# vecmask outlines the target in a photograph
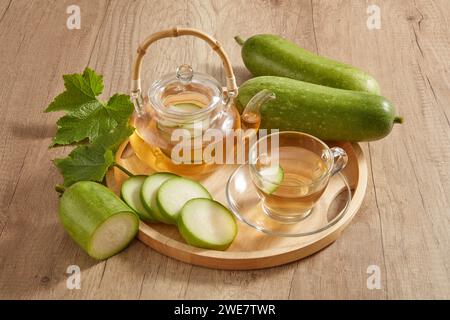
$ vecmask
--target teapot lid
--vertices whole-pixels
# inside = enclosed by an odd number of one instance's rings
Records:
[[[148,95],[150,101],[153,106],[160,111],[177,114],[186,112],[175,109],[170,107],[176,104],[187,103],[195,104],[199,106],[198,112],[194,110],[190,113],[204,112],[207,109],[213,109],[218,103],[223,101],[223,91],[221,86],[216,79],[207,74],[194,72],[190,65],[185,64],[178,66],[175,74],[168,74],[164,76],[159,80],[153,83],[149,90]]]

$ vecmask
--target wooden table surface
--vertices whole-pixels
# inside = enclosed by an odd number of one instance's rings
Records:
[[[201,1],[174,0],[156,1],[71,1],[0,0],[0,160],[0,298],[57,298],[194,299],[217,298],[250,299],[277,298],[288,299],[359,299],[450,298],[450,1],[407,0],[339,1],[320,0]],[[391,135],[381,141],[361,144],[369,161],[370,178],[364,203],[355,219],[335,243],[311,257],[284,266],[258,271],[233,272],[206,269],[179,262],[155,252],[137,241],[121,254],[102,262],[91,260],[64,232],[57,218],[58,197],[53,188],[63,180],[50,160],[67,153],[69,148],[48,149],[59,114],[43,114],[43,110],[63,88],[62,74],[80,72],[88,65],[105,76],[104,98],[118,91],[128,92],[132,59],[139,42],[155,31],[173,26],[185,26],[198,28],[218,38],[230,56],[240,83],[249,77],[240,57],[240,49],[233,39],[236,34],[246,37],[258,33],[274,33],[290,38],[305,48],[365,69],[379,80],[384,95],[394,102],[406,123],[395,127]],[[201,41],[190,38],[164,40],[151,48],[144,62],[144,88],[182,63],[191,63],[194,69],[209,73],[224,82],[219,59]],[[75,3],[81,7],[81,30],[68,30],[66,7]],[[67,268],[70,264],[81,267],[81,290],[66,289]],[[381,10],[381,29],[369,30],[366,24],[369,4],[377,4]],[[370,290],[366,285],[370,265],[380,266],[381,288]]]

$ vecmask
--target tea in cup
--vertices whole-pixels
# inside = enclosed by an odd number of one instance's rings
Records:
[[[300,221],[310,214],[315,204],[323,194],[328,184],[330,177],[342,170],[347,163],[347,155],[343,149],[338,147],[329,148],[324,142],[308,134],[290,131],[283,131],[270,134],[261,138],[251,147],[249,155],[249,169],[251,177],[257,191],[263,202],[263,208],[266,214],[272,218],[287,223]]]

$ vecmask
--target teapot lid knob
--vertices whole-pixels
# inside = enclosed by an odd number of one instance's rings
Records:
[[[187,64],[183,64],[179,66],[178,65],[176,72],[176,76],[178,80],[184,83],[188,83],[192,80],[193,76],[193,70],[191,66]]]

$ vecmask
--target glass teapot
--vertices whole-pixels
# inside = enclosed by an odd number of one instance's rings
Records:
[[[217,40],[198,30],[187,28],[175,28],[151,34],[138,48],[132,74],[131,98],[136,110],[131,121],[136,129],[130,139],[130,144],[138,158],[147,165],[156,171],[170,172],[186,176],[195,176],[209,173],[224,163],[232,163],[235,159],[234,149],[236,144],[258,129],[260,122],[259,107],[265,101],[274,97],[268,92],[261,92],[251,99],[240,117],[233,101],[238,92],[233,69],[225,52]],[[226,89],[222,87],[214,78],[206,74],[194,72],[189,65],[180,65],[174,74],[169,74],[154,82],[148,92],[148,98],[142,96],[140,76],[142,61],[148,47],[159,39],[186,35],[195,36],[207,42],[222,60],[226,77]],[[235,133],[240,129],[252,129],[240,134]]]

